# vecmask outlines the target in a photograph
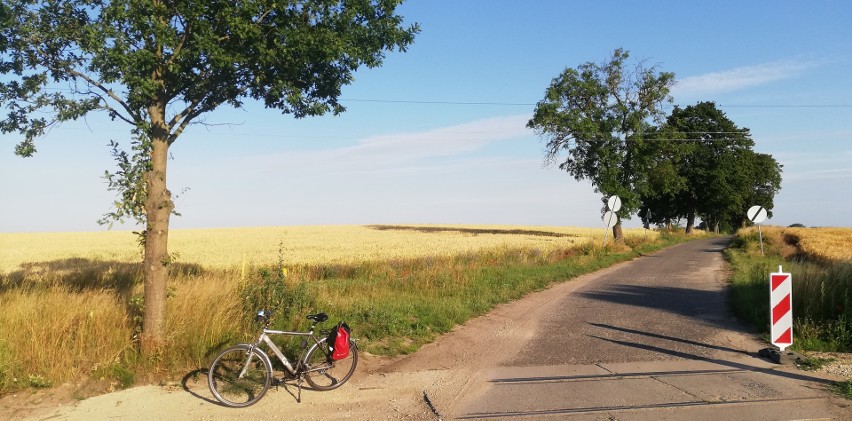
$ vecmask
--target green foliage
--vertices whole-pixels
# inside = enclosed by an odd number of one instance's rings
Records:
[[[38,389],[43,388],[47,388],[52,387],[53,383],[48,379],[44,378],[42,375],[36,374],[29,374],[27,377],[27,384],[29,387]]]
[[[756,203],[771,210],[774,205],[773,198],[780,188],[782,167],[769,155],[755,153],[749,129],[739,127],[711,102],[701,102],[685,108],[676,107],[662,127],[652,132],[652,140],[646,143],[647,149],[644,153],[655,158],[655,164],[648,176],[647,189],[642,192],[643,215],[650,211],[652,223],[661,223],[683,217],[687,218],[687,229],[690,229],[696,217],[702,217],[708,229],[732,231],[741,226],[748,208]]]
[[[619,195],[624,203],[618,213],[621,218],[628,217],[637,211],[640,204],[638,192],[642,190],[647,171],[654,167],[652,157],[645,153],[646,133],[650,131],[653,123],[663,118],[662,104],[672,101],[669,92],[674,82],[674,73],[658,72],[655,67],[646,68],[641,61],[633,67],[627,67],[628,52],[617,48],[608,62],[597,64],[588,62],[575,68],[567,68],[551,82],[542,100],[537,103],[533,117],[526,125],[548,141],[546,148],[547,160],[557,162],[563,152],[567,155],[558,166],[579,180],[588,179],[596,190],[605,196]]]
[[[174,142],[186,126],[197,117],[225,103],[239,108],[245,98],[260,100],[267,106],[298,117],[344,111],[337,101],[342,86],[353,81],[352,73],[361,66],[375,67],[381,64],[385,51],[406,48],[420,29],[415,25],[402,28],[402,17],[394,14],[401,0],[351,1],[318,0],[297,2],[201,0],[174,2],[113,2],[12,0],[4,3],[0,32],[0,72],[12,77],[0,85],[0,98],[12,111],[0,124],[3,133],[17,131],[25,137],[17,153],[29,156],[34,152],[34,139],[55,123],[79,118],[93,110],[106,111],[111,118],[125,121],[147,139]],[[50,90],[52,82],[69,81],[71,94]],[[166,108],[174,109],[174,114],[166,118]],[[50,119],[40,111],[49,111]]]
[[[142,330],[144,314],[144,294],[135,294],[128,300],[128,314],[133,324],[133,338],[136,343],[139,340]]]
[[[96,375],[114,380],[120,388],[124,389],[133,385],[135,381],[135,374],[133,370],[121,364],[115,363],[95,373]]]
[[[0,335],[0,392],[14,387],[17,380],[12,373],[16,372],[16,359],[9,347],[4,340],[2,335]]]
[[[108,190],[117,192],[120,199],[115,201],[113,205],[113,210],[104,215],[102,219],[98,221],[101,225],[108,225],[112,228],[112,223],[116,221],[123,223],[127,217],[144,226],[147,220],[146,218],[145,203],[147,199],[146,184],[144,176],[151,168],[150,152],[151,146],[150,141],[143,136],[136,136],[131,143],[132,156],[122,150],[119,143],[113,140],[109,144],[111,151],[119,169],[113,173],[106,171],[104,177],[108,185]],[[140,235],[140,246],[144,251],[144,230]]]
[[[292,329],[303,323],[302,317],[305,311],[313,311],[314,301],[309,293],[307,282],[288,282],[289,269],[285,266],[282,242],[279,246],[279,259],[275,268],[260,268],[257,272],[257,276],[248,278],[239,289],[243,308],[245,313],[254,316],[260,309],[272,311],[273,318],[271,326],[281,329]]]
[[[848,380],[844,381],[836,382],[832,384],[831,388],[834,392],[847,399],[852,399],[852,380]]]

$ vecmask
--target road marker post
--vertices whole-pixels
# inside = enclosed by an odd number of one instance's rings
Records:
[[[783,354],[786,347],[792,346],[793,340],[793,320],[792,297],[792,275],[789,273],[784,273],[782,268],[779,264],[779,269],[777,273],[770,273],[770,301],[771,323],[771,340],[772,344],[778,347]]]

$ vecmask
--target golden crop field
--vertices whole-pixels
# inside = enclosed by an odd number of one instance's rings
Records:
[[[812,260],[828,262],[852,262],[852,228],[793,228],[769,225],[762,227],[762,234],[765,239],[773,238],[778,245],[784,248],[782,255],[786,257],[803,256]],[[756,226],[740,230],[739,234],[756,234],[758,230]]]
[[[809,256],[822,260],[839,262],[846,261],[852,261],[852,228],[785,228],[784,234],[787,241],[795,241],[802,252]]]
[[[267,265],[276,263],[282,256],[284,264],[336,264],[436,256],[447,256],[500,248],[534,248],[544,251],[567,247],[591,241],[600,241],[604,232],[603,228],[589,228],[538,226],[478,225],[341,225],[337,226],[302,226],[180,230],[171,230],[170,235],[169,252],[177,254],[177,262],[212,268],[231,268],[249,265]],[[0,274],[20,269],[23,264],[38,264],[73,258],[103,262],[138,262],[141,258],[136,236],[127,230],[81,233],[0,233]],[[625,235],[655,238],[659,234],[639,229],[625,229]]]

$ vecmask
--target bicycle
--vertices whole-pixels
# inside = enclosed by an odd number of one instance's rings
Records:
[[[358,359],[358,350],[353,340],[349,339],[349,356],[339,360],[333,360],[327,341],[327,331],[320,331],[323,336],[318,338],[314,333],[317,324],[327,321],[329,317],[323,312],[306,316],[312,321],[310,329],[305,332],[269,330],[271,311],[260,310],[255,318],[262,324],[261,334],[254,343],[237,344],[222,351],[213,361],[208,372],[208,383],[211,391],[217,400],[228,407],[246,407],[259,401],[273,385],[277,386],[294,379],[298,388],[297,402],[301,401],[302,379],[306,381],[312,390],[326,391],[336,389],[350,379],[357,365]],[[270,340],[270,335],[302,336],[300,356],[293,365],[280,349]],[[283,376],[276,377],[269,354],[259,347],[265,343],[274,357],[278,358],[284,369]]]

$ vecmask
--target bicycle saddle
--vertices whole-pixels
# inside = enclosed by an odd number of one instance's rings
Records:
[[[306,316],[308,319],[313,320],[318,323],[324,322],[324,321],[328,320],[328,316],[326,313],[322,312],[317,314],[313,314]]]

